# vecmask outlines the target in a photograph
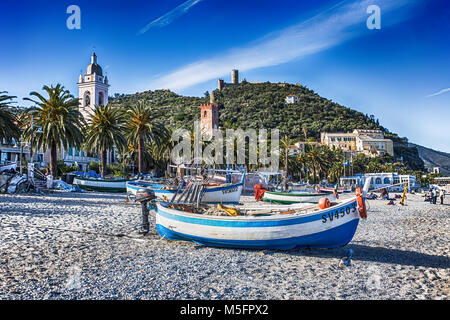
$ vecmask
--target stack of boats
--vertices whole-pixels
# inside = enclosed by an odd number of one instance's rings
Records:
[[[290,249],[300,247],[323,248],[340,247],[351,241],[358,225],[360,216],[356,196],[331,202],[328,207],[321,208],[316,204],[305,206],[304,204],[255,206],[251,207],[244,205],[231,206],[199,204],[184,204],[165,202],[157,202],[156,207],[156,227],[158,232],[163,238],[171,240],[189,241],[208,246],[233,247],[263,249],[267,248],[276,249]]]
[[[223,204],[238,202],[239,197],[233,198],[214,198],[203,198],[199,201],[197,183],[191,182],[191,191],[193,196],[189,198],[189,186],[180,192],[181,188],[173,189],[172,197],[156,203],[156,227],[159,234],[165,239],[195,242],[202,245],[223,247],[289,249],[300,247],[332,248],[342,246],[350,242],[356,231],[360,217],[365,215],[361,206],[362,194],[339,199],[333,196],[337,193],[296,193],[278,194],[266,191],[265,199],[275,196],[292,197],[287,201],[283,199],[276,201],[267,200],[262,203],[250,203],[231,205]],[[213,186],[203,185],[204,195],[208,189],[225,191],[230,189],[224,186]],[[327,198],[324,206],[318,206],[318,199]],[[238,187],[239,196],[242,181],[236,186],[230,184],[229,188]]]

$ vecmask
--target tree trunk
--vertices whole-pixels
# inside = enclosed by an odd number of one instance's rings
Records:
[[[107,157],[107,151],[106,149],[101,151],[101,174],[102,178],[105,178],[106,174],[106,170],[107,164],[106,165]]]
[[[314,165],[313,168],[313,182],[316,183],[316,169]]]
[[[50,172],[54,179],[56,179],[58,173],[57,170],[57,147],[55,142],[52,142],[50,148]]]
[[[139,136],[138,145],[138,168],[139,174],[143,174],[144,166],[144,140],[142,136]]]
[[[285,169],[284,180],[284,184],[283,188],[285,192],[287,190],[288,174],[288,153],[289,149],[287,148],[286,147],[285,156],[285,166],[284,171]]]

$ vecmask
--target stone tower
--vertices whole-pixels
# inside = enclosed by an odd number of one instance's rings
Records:
[[[231,78],[232,84],[239,84],[239,71],[235,69],[233,69],[231,73]]]
[[[86,119],[90,111],[94,109],[94,105],[106,105],[108,102],[108,90],[109,86],[107,77],[103,75],[102,69],[98,63],[97,65],[97,57],[94,52],[91,57],[91,63],[87,66],[85,75],[84,76],[80,74],[78,82],[80,105],[80,111]]]
[[[218,79],[218,89],[221,90],[225,87],[225,83],[223,79]]]
[[[210,138],[214,136],[218,130],[219,120],[219,116],[218,105],[214,103],[208,103],[206,104],[201,104],[201,131],[204,136]]]

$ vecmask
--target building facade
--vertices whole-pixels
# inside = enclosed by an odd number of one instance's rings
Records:
[[[363,153],[368,156],[382,156],[388,154],[394,157],[393,141],[389,139],[385,139],[382,130],[355,129],[353,132],[341,133],[335,133],[321,132],[321,143],[330,147],[335,146],[333,147],[339,148],[345,152],[354,153]]]
[[[335,133],[321,132],[321,143],[329,147],[333,147],[341,149],[346,152],[357,151],[356,140],[357,136],[353,133]]]
[[[295,103],[299,101],[299,97],[295,95],[287,95],[285,99],[285,103],[290,104],[291,104]]]
[[[201,123],[200,123],[202,135],[211,138],[216,135],[219,127],[219,114],[218,105],[214,103],[209,103],[207,104],[201,104],[200,108],[201,110]]]
[[[363,187],[367,179],[371,180],[370,181],[369,190],[379,189],[393,185],[398,185],[390,188],[390,189],[394,191],[403,191],[406,182],[408,185],[408,191],[414,190],[420,187],[416,182],[416,177],[413,175],[400,175],[397,173],[368,173],[366,174],[359,174],[352,176],[340,177],[340,185],[345,186]]]

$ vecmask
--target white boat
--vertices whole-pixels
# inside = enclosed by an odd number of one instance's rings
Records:
[[[165,187],[164,186],[164,184],[151,182],[152,181],[127,181],[126,184],[126,189],[127,195],[136,195],[136,193],[139,189],[146,188],[153,188],[157,189]]]
[[[73,184],[85,190],[93,191],[110,192],[126,192],[126,179],[91,179],[78,177],[74,177]]]
[[[6,164],[0,165],[0,172],[12,170],[10,169],[14,169],[14,171],[17,167],[17,163],[8,163],[10,164]]]
[[[332,193],[317,193],[295,192],[280,192],[264,191],[263,201],[274,203],[290,204],[295,203],[317,203],[321,198],[326,197],[331,201],[336,199],[335,198]]]
[[[231,183],[219,185],[206,185],[204,189],[202,194],[201,203],[214,203],[235,204],[239,203],[245,177],[245,173],[239,183]],[[167,201],[171,200],[177,189],[176,187],[162,187],[164,188],[148,187],[154,191],[156,197],[162,200]],[[177,192],[181,193],[184,191],[181,189]]]
[[[357,228],[360,216],[358,203],[360,199],[356,197],[344,200],[340,200],[327,209],[319,209],[317,205],[312,209],[295,209],[274,213],[254,215],[250,212],[238,216],[222,215],[211,215],[194,213],[184,208],[180,205],[170,205],[166,202],[156,203],[156,227],[159,234],[165,239],[171,240],[188,241],[209,246],[265,249],[290,249],[298,247],[329,248],[343,246],[352,240]]]

